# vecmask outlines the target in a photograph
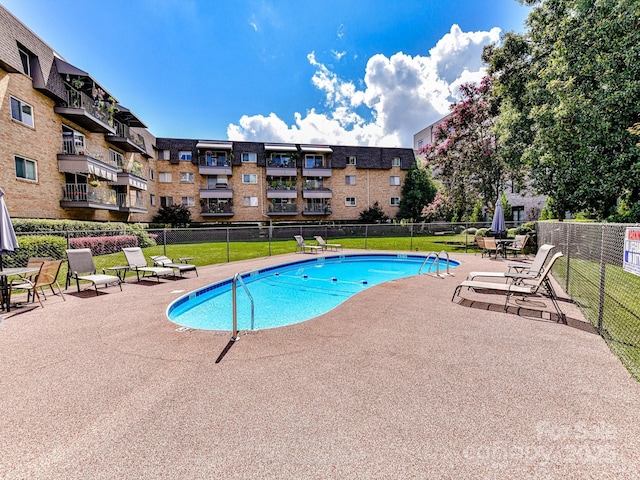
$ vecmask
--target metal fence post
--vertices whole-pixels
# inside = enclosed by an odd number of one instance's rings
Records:
[[[227,258],[227,263],[230,263],[230,230],[228,226],[226,229],[226,230]]]
[[[364,247],[366,251],[367,248],[368,232],[368,225],[365,225],[365,243]]]
[[[598,318],[598,332],[602,335],[604,313],[605,291],[606,264],[605,261],[605,225],[602,225],[601,230],[600,260],[600,278],[599,295]]]
[[[166,256],[167,256],[166,245],[167,241],[166,228],[165,226],[163,229],[163,255]]]
[[[414,224],[412,222],[410,225],[410,249],[408,250],[412,251],[413,249],[413,228]]]

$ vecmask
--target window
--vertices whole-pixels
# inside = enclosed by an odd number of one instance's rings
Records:
[[[37,165],[35,161],[23,158],[24,157],[14,156],[15,164],[16,177],[27,180],[37,181]]]
[[[346,165],[356,165],[357,161],[355,156],[347,156],[346,161]]]
[[[191,172],[180,172],[180,182],[183,183],[194,183],[194,174]]]
[[[19,54],[21,61],[23,69],[23,72],[29,76],[31,76],[31,72],[30,61],[32,56],[26,49],[19,47]]]
[[[168,207],[173,205],[173,197],[169,197],[161,196],[160,199],[160,206],[163,207]]]
[[[305,158],[305,168],[322,168],[324,163],[324,156],[320,155],[306,155]]]
[[[390,200],[390,205],[396,207],[400,205],[400,197],[391,197]]]
[[[190,151],[179,151],[179,153],[178,157],[180,161],[191,161],[192,159],[192,152]]]
[[[125,167],[124,160],[124,158],[122,154],[116,151],[109,149],[109,156],[111,164],[113,164],[117,165],[121,169]]]
[[[158,160],[169,160],[170,158],[170,150],[166,149],[168,150],[158,150]]]
[[[155,176],[154,169],[150,168],[149,169],[148,173],[148,177],[150,180],[154,180]]]
[[[31,127],[34,127],[33,116],[32,106],[16,98],[11,97],[11,114],[13,119]]]
[[[241,161],[244,163],[256,163],[257,161],[257,154],[252,152],[241,153]]]
[[[65,154],[76,155],[85,155],[85,138],[83,134],[63,124],[62,126],[63,144],[63,150]]]
[[[517,207],[512,207],[512,213],[513,221],[519,224],[525,221],[525,213],[524,206],[515,206]]]
[[[400,177],[398,176],[391,176],[390,179],[390,185],[392,185],[396,186],[400,185]]]
[[[159,172],[159,176],[158,179],[160,183],[171,183],[172,181],[172,173],[170,172]]]
[[[150,194],[150,204],[151,206],[155,206],[156,204],[156,196],[154,194]]]
[[[258,197],[243,197],[243,206],[248,207],[257,207],[258,205]]]
[[[354,197],[346,197],[345,202],[345,206],[356,206],[356,198]]]
[[[391,161],[391,166],[394,167],[398,167],[402,164],[401,163],[400,157],[393,157]]]
[[[424,139],[419,139],[418,144],[418,149],[419,151],[423,149],[424,145]]]
[[[242,183],[249,184],[257,184],[257,174],[243,174],[242,179]]]
[[[356,183],[356,176],[345,176],[345,185],[355,185]]]
[[[183,206],[190,207],[195,206],[195,197],[191,197],[185,196],[186,197],[181,197],[181,203]]]

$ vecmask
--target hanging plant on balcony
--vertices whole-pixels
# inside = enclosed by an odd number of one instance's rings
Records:
[[[97,180],[92,180],[88,183],[92,186],[95,187],[100,187],[101,185],[99,181]]]

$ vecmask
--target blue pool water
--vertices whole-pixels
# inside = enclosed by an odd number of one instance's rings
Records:
[[[237,318],[239,330],[272,328],[302,322],[326,313],[354,295],[369,287],[395,279],[417,275],[426,256],[407,254],[347,254],[327,257],[319,256],[300,261],[272,266],[240,275],[254,300],[254,324],[251,326],[251,303],[241,283],[237,283]],[[167,317],[176,324],[198,329],[213,330],[232,330],[232,279],[227,279],[189,293],[172,302],[167,309]],[[432,259],[428,259],[421,273],[436,272],[436,262]],[[440,259],[440,272],[446,271],[446,260]],[[450,260],[450,269],[458,266],[459,262]]]

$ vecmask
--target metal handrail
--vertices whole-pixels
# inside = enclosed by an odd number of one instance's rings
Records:
[[[244,289],[251,302],[251,330],[255,329],[254,328],[254,300],[242,278],[239,273],[236,273],[233,278],[232,285],[232,295],[233,317],[232,336],[230,341],[234,342],[238,339],[237,318],[237,294],[236,292],[238,279]]]
[[[434,252],[429,252],[425,258],[419,270],[419,274],[421,274],[424,267],[429,259],[435,257],[432,263],[437,261],[436,266],[436,274],[432,275],[438,278],[442,278],[447,275],[454,276],[450,271],[450,258],[448,252],[442,249],[438,255]],[[446,273],[440,274],[440,254],[444,253],[446,257]]]

